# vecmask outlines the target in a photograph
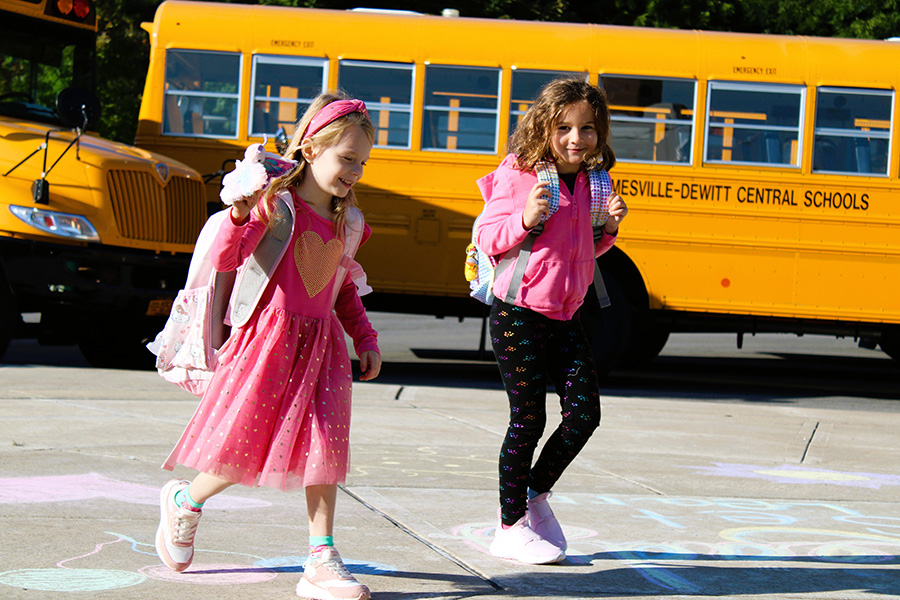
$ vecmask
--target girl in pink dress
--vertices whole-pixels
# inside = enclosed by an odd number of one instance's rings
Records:
[[[351,363],[344,339],[344,330],[352,337],[364,381],[376,378],[381,366],[376,333],[371,326],[350,274],[338,268],[344,253],[345,227],[362,225],[352,188],[360,178],[374,141],[374,131],[363,102],[325,93],[314,101],[297,127],[285,157],[298,162],[294,168],[269,184],[264,193],[234,201],[229,219],[225,219],[211,251],[214,268],[227,272],[243,266],[270,226],[280,217],[277,196],[293,203],[294,220],[290,243],[269,279],[248,323],[235,329],[218,354],[218,366],[194,416],[163,467],[171,470],[176,463],[201,471],[192,481],[172,480],[161,491],[161,519],[156,540],[157,553],[167,566],[181,572],[192,563],[194,536],[204,501],[234,484],[290,489],[305,488],[309,521],[310,555],[297,590],[298,596],[326,600],[334,598],[368,599],[370,591],[348,572],[332,542],[337,485],[345,480],[348,469],[351,398]],[[335,281],[337,272],[346,275],[341,282]],[[362,241],[371,234],[366,224]]]

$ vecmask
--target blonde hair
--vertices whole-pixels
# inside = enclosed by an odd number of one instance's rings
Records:
[[[314,99],[297,124],[292,138],[283,156],[297,163],[290,171],[272,180],[268,185],[263,197],[256,207],[258,216],[267,223],[278,218],[274,196],[279,192],[300,184],[305,178],[308,164],[301,150],[312,145],[317,151],[336,145],[349,128],[356,125],[362,129],[370,143],[374,143],[375,132],[374,127],[366,114],[356,111],[339,117],[311,136],[304,139],[303,134],[312,119],[323,108],[334,101],[351,99],[345,92],[338,91],[333,93],[323,93]],[[352,188],[345,197],[332,197],[332,211],[334,215],[334,226],[336,235],[343,238],[348,208],[358,205]]]
[[[507,142],[507,151],[517,156],[516,166],[523,171],[531,171],[537,162],[544,160],[554,161],[550,143],[552,133],[564,109],[568,106],[582,100],[587,101],[593,111],[598,140],[597,147],[585,157],[584,167],[589,170],[598,167],[609,171],[616,163],[615,155],[609,144],[610,126],[610,114],[607,99],[603,90],[586,82],[583,78],[573,77],[564,77],[553,80],[544,86],[533,104],[528,110]]]

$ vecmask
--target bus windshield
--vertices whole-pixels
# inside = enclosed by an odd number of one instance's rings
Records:
[[[93,73],[94,35],[91,31],[75,30],[46,22],[36,25],[13,14],[5,17],[20,22],[9,24],[0,40],[0,115],[58,126],[63,125],[54,107],[57,96],[63,89],[74,86],[93,90]]]

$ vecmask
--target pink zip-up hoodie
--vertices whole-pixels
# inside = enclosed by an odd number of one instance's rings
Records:
[[[582,303],[593,278],[595,259],[614,245],[616,237],[604,234],[598,243],[594,245],[591,222],[589,177],[582,170],[577,177],[574,194],[570,194],[565,185],[560,183],[559,209],[545,222],[543,231],[535,240],[520,288],[515,299],[515,305],[533,310],[554,320],[571,320]],[[478,180],[477,184],[485,201],[485,208],[478,227],[476,242],[484,252],[499,259],[508,251],[523,241],[530,232],[523,228],[522,217],[528,195],[538,179],[534,171],[524,172],[515,167],[515,155],[507,155],[496,170]],[[515,267],[515,262],[494,280],[493,294],[500,299],[505,297]]]

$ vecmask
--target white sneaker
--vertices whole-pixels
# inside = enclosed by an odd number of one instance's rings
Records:
[[[201,515],[201,511],[194,511],[184,507],[176,505],[174,498],[176,492],[187,488],[190,482],[183,480],[172,479],[162,489],[160,495],[160,521],[155,540],[155,545],[158,556],[166,566],[177,572],[182,572],[190,566],[194,552],[193,544],[197,526]]]
[[[304,566],[304,573],[297,585],[296,592],[299,597],[317,600],[370,600],[370,591],[368,587],[358,582],[346,568],[337,550],[332,547],[326,547],[317,557],[310,556]]]
[[[545,540],[563,551],[567,550],[567,542],[560,525],[549,505],[548,500],[553,493],[549,491],[527,501],[527,512],[529,524],[532,530]]]
[[[514,560],[527,564],[547,564],[559,562],[565,558],[565,552],[542,538],[529,526],[527,513],[514,526],[503,530],[502,523],[498,523],[495,533],[495,537],[490,546],[490,551],[495,557]]]

